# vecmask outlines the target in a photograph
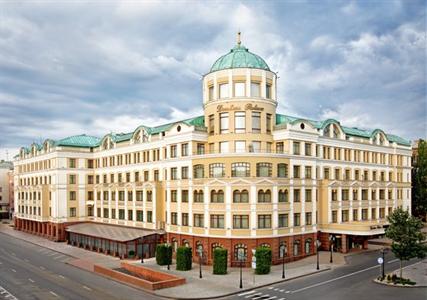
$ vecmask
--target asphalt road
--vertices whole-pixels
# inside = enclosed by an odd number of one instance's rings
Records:
[[[0,299],[18,300],[31,299],[41,299],[45,300],[56,299],[100,299],[104,300],[115,299],[136,299],[140,300],[161,299],[152,294],[130,287],[77,268],[65,263],[73,258],[51,250],[0,233]]]
[[[319,300],[361,300],[365,299],[376,300],[389,300],[393,299],[404,300],[427,300],[427,288],[401,288],[385,286],[374,283],[372,280],[380,275],[380,268],[376,261],[380,254],[379,252],[369,252],[348,257],[348,265],[329,271],[267,287],[244,292],[226,299],[273,300],[314,299]],[[391,253],[386,255],[386,272],[399,268],[399,263]],[[413,260],[404,264],[406,265],[417,263],[420,260]]]

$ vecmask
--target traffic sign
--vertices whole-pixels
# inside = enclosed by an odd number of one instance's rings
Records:
[[[256,269],[256,261],[252,261],[252,264],[251,265],[252,269]]]
[[[383,258],[379,257],[377,260],[378,264],[383,264]]]

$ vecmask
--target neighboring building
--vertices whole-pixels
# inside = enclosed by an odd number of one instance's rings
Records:
[[[13,201],[13,189],[11,177],[13,168],[13,163],[8,161],[1,160],[0,163],[0,219],[7,219],[11,216],[9,215],[10,209],[10,202]],[[10,197],[12,193],[12,199]]]
[[[43,235],[58,240],[69,239],[74,243],[104,250],[112,247],[91,237],[89,223],[83,231],[70,224],[78,222],[96,222],[98,233],[109,227],[101,224],[121,225],[124,231],[129,227],[167,231],[167,240],[175,246],[186,245],[195,249],[202,247],[209,263],[214,248],[220,246],[228,248],[231,264],[236,264],[238,248],[243,250],[249,263],[252,255],[251,249],[262,244],[273,248],[273,263],[280,262],[278,250],[281,245],[286,247],[288,260],[294,260],[315,253],[314,241],[319,237],[325,249],[329,246],[328,237],[335,236],[336,247],[344,253],[351,248],[365,247],[368,238],[384,234],[387,215],[399,205],[410,209],[411,144],[407,141],[378,129],[368,130],[346,127],[332,119],[317,121],[277,114],[276,77],[262,58],[252,53],[239,42],[231,51],[217,60],[203,79],[203,99],[204,115],[155,127],[141,125],[130,133],[108,134],[101,138],[84,135],[74,136],[55,141],[50,140],[21,149],[19,157],[15,162],[15,218],[16,228]],[[142,251],[139,247],[135,254],[140,257]]]

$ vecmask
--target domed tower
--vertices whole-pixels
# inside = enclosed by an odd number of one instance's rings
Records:
[[[205,122],[208,128],[209,136],[208,140],[209,146],[208,153],[269,152],[272,146],[272,131],[274,124],[277,103],[276,98],[276,74],[272,72],[264,60],[241,44],[239,31],[237,41],[237,45],[226,54],[217,59],[211,68],[209,73],[203,77],[203,98],[205,117]]]

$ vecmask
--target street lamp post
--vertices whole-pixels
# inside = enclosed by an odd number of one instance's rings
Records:
[[[238,251],[238,259],[240,263],[240,277],[239,288],[243,288],[242,274],[242,270],[244,257],[244,253],[245,249],[243,248],[239,248]]]
[[[170,270],[170,263],[171,257],[168,256],[172,255],[171,251],[168,249],[171,247],[169,243],[167,243],[167,247],[168,245],[167,250],[168,248],[167,253],[168,257],[167,262],[167,270]]]
[[[199,247],[197,251],[198,251],[199,257],[199,277],[201,280],[202,276],[202,261],[203,251],[202,247]]]
[[[319,248],[321,245],[320,239],[319,241],[317,238],[316,242],[316,246],[317,262],[317,268],[315,269],[319,270],[320,269],[319,266]]]
[[[333,247],[335,239],[335,237],[331,235],[330,237],[329,235],[330,247],[330,263],[333,263]]]
[[[384,281],[385,275],[385,254],[386,250],[384,247],[381,251],[382,255],[382,278]]]
[[[280,246],[279,253],[281,259],[282,257],[282,279],[285,279],[285,260],[286,252],[286,248],[285,244],[282,243]]]

